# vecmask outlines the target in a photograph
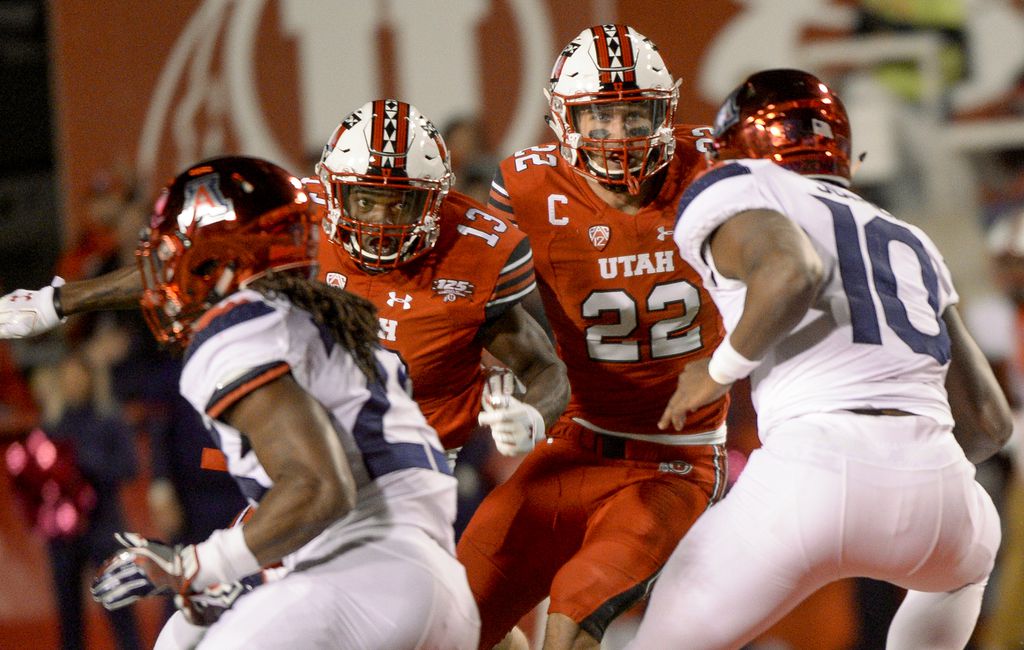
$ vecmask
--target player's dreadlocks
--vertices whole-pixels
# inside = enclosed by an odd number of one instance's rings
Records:
[[[351,353],[358,367],[371,382],[380,378],[374,353],[377,348],[377,334],[379,326],[376,309],[368,300],[346,291],[290,273],[268,273],[250,283],[248,287],[268,297],[283,296],[300,308],[310,313],[316,323],[332,334],[335,340]]]

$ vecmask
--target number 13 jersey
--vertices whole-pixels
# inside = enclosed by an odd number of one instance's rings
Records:
[[[566,362],[572,395],[564,415],[593,430],[633,434],[664,434],[655,426],[676,386],[676,377],[688,362],[709,356],[723,336],[721,320],[697,273],[678,257],[672,239],[675,208],[686,184],[707,165],[688,129],[677,128],[677,146],[658,195],[633,216],[607,205],[591,191],[584,178],[570,168],[558,154],[556,143],[523,150],[504,160],[493,182],[489,206],[515,220],[532,242],[538,286],[561,358]],[[708,442],[723,442],[721,430],[728,402],[724,398],[688,416],[683,434],[709,433]]]
[[[767,160],[744,160],[718,165],[690,185],[681,202],[674,236],[683,257],[698,270],[721,312],[728,332],[733,330],[741,315],[746,292],[745,284],[718,274],[707,248],[708,237],[727,219],[746,210],[767,209],[785,214],[805,231],[825,265],[825,283],[816,301],[800,323],[772,348],[752,377],[752,398],[758,413],[758,428],[762,435],[776,422],[808,413],[846,410],[853,408],[894,408],[930,417],[943,424],[953,425],[944,384],[950,358],[950,340],[941,314],[958,300],[948,269],[935,245],[921,229],[900,220],[848,190],[790,172]]]

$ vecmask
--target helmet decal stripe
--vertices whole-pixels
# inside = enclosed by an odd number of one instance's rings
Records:
[[[404,170],[406,166],[406,162],[408,135],[409,104],[392,99],[375,101],[373,108],[373,121],[371,137],[371,152],[378,154],[380,159],[379,167],[383,169]]]
[[[594,38],[600,83],[602,87],[612,83],[612,78],[609,72],[610,64],[609,46],[606,34],[606,27],[614,27],[612,26],[596,26],[591,28]]]
[[[635,70],[636,58],[630,37],[626,26],[609,24],[591,28],[594,37],[598,68],[601,85],[615,88],[628,87],[636,87],[636,74]]]
[[[629,38],[627,28],[622,25],[614,25],[609,33],[609,50],[612,67],[616,68],[621,81],[627,84],[636,84],[636,75],[635,71],[636,59],[631,39]]]

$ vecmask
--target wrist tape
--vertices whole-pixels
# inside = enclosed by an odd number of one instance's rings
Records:
[[[200,591],[214,584],[229,584],[247,576],[257,573],[261,570],[261,566],[247,545],[243,534],[244,526],[237,526],[214,531],[207,540],[196,545],[196,554],[199,566],[191,586],[194,591]]]
[[[738,380],[746,377],[761,364],[761,360],[749,360],[732,347],[729,337],[727,336],[713,353],[708,368],[708,372],[711,378],[716,382],[723,385],[731,384]]]

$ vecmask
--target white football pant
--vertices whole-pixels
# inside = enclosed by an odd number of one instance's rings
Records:
[[[476,649],[479,636],[479,616],[461,564],[420,530],[409,526],[396,526],[386,538],[351,547],[321,565],[296,569],[279,580],[265,583],[243,597],[197,640],[194,628],[176,614],[165,626],[156,647],[165,650],[195,647],[202,649],[350,649],[354,650],[407,649],[435,650]]]
[[[888,648],[962,649],[970,637],[980,609],[981,597],[1000,542],[999,518],[990,497],[974,479],[975,471],[948,430],[929,418],[916,416],[893,417],[830,413],[804,416],[779,425],[770,431],[762,448],[753,452],[737,483],[724,499],[701,517],[676,548],[658,580],[631,650],[677,649],[702,650],[738,648],[756,637],[817,589],[838,579],[859,576],[887,581],[911,590],[890,627]]]

